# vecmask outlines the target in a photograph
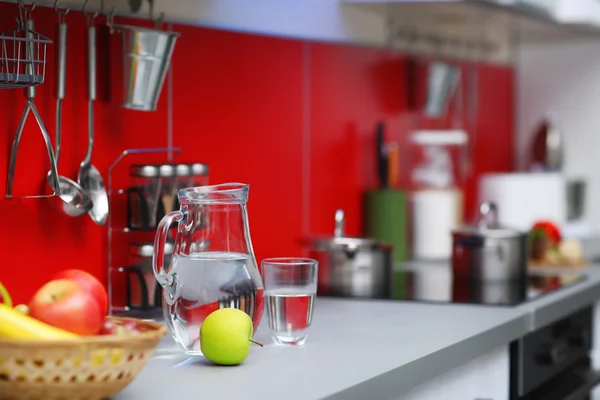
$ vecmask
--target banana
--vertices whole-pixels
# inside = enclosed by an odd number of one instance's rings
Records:
[[[0,337],[6,338],[23,339],[61,340],[62,339],[73,339],[79,337],[76,334],[51,326],[29,316],[23,314],[18,311],[3,304],[0,304]]]
[[[0,282],[0,298],[2,298],[3,303],[9,307],[12,307],[12,300],[6,288]]]

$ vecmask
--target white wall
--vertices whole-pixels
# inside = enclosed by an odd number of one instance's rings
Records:
[[[550,113],[562,129],[565,140],[565,172],[568,177],[577,176],[587,178],[586,216],[594,229],[600,230],[600,154],[600,40],[586,43],[578,42],[553,45],[521,46],[517,63],[517,118],[516,135],[517,167],[524,168],[527,158],[527,152],[536,126],[546,113]]]

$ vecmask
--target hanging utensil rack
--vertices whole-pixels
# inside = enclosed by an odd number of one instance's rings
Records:
[[[18,0],[19,16],[17,20],[17,28],[12,37],[4,35],[0,37],[1,52],[0,65],[0,88],[23,88],[27,99],[12,146],[9,163],[6,186],[6,197],[36,198],[56,196],[59,187],[59,183],[55,155],[49,135],[35,104],[37,85],[44,82],[46,58],[46,46],[53,41],[34,31],[34,22],[31,16],[36,4],[24,5],[23,0]],[[50,171],[48,175],[48,181],[52,188],[52,193],[32,195],[14,196],[13,191],[17,154],[27,118],[30,112],[32,112],[41,132],[47,151],[50,164]]]
[[[34,6],[25,6],[23,0],[18,0],[19,17],[17,19],[17,25],[15,29],[11,31],[0,31],[0,89],[22,88],[35,86],[44,82],[46,70],[46,51],[47,45],[53,43],[50,39],[32,30],[28,30],[25,25],[25,16],[33,10]]]

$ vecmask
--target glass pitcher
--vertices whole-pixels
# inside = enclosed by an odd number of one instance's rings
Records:
[[[255,333],[262,317],[264,300],[263,286],[251,243],[246,205],[250,185],[238,183],[228,183],[218,185],[187,188],[178,191],[180,209],[167,214],[158,225],[154,246],[153,268],[156,279],[163,288],[163,311],[166,322],[175,340],[190,355],[200,355],[199,331],[203,321],[210,313],[220,308],[233,307],[244,311],[252,318]],[[164,249],[171,225],[178,223],[172,258],[169,266],[164,266]]]

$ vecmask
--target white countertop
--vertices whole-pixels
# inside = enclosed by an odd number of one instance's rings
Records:
[[[116,398],[121,400],[140,399],[146,400],[172,398],[179,400],[194,399],[247,398],[299,400],[318,399],[367,399],[375,390],[383,396],[407,392],[414,387],[492,350],[508,343],[534,329],[557,320],[575,310],[591,304],[600,296],[600,268],[591,268],[584,282],[562,289],[516,307],[443,304],[394,301],[350,300],[318,298],[307,343],[301,347],[284,347],[268,344],[264,348],[254,347],[246,362],[234,367],[217,367],[201,358],[188,359],[177,350],[172,340],[167,338],[139,376]],[[256,336],[257,340],[270,343],[265,323],[266,316]]]

